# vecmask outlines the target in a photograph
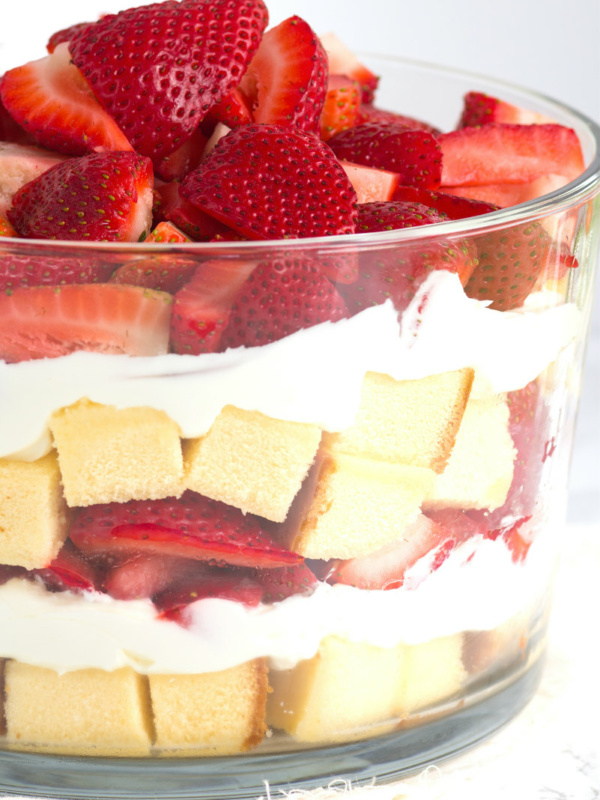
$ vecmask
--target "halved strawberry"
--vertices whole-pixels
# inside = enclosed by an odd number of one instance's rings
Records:
[[[172,223],[167,221],[162,221],[156,226],[145,240],[145,243],[169,244],[189,242],[192,240],[188,237]]]
[[[583,171],[585,165],[579,140],[574,130],[558,125],[515,125],[493,123],[479,127],[470,127],[440,135],[438,139],[443,155],[442,186],[459,186],[504,183],[524,183],[551,174],[561,175],[571,181]]]
[[[480,300],[489,300],[491,308],[504,311],[519,307],[535,287],[539,274],[545,271],[551,252],[552,241],[541,224],[532,222],[481,235],[475,238],[478,262],[464,290],[468,296]]]
[[[192,259],[172,254],[165,254],[142,259],[125,264],[115,270],[109,279],[109,283],[131,285],[168,293],[174,295],[189,281],[197,267],[197,262]]]
[[[366,104],[372,103],[380,79],[357,58],[353,52],[333,33],[327,33],[321,36],[321,42],[327,54],[329,75],[342,75],[358,82],[361,93],[361,103]]]
[[[76,549],[68,539],[54,560],[46,567],[42,569],[37,569],[33,572],[43,580],[46,585],[55,590],[93,590],[99,588],[99,578],[94,566],[88,561]]]
[[[68,27],[55,32],[50,38],[46,46],[48,53],[53,53],[57,46],[61,44],[70,42],[74,35],[83,30],[84,28],[93,23],[89,22],[84,22],[80,23],[76,23]]]
[[[563,187],[569,182],[567,177],[550,173],[530,181],[525,181],[518,183],[495,183],[472,186],[443,186],[444,192],[475,201],[493,204],[500,208],[509,207],[530,201]]]
[[[234,299],[250,274],[256,267],[256,262],[235,262],[214,260],[201,264],[187,283],[175,296],[171,324],[171,347],[175,353],[195,355],[225,349],[221,344],[222,335],[227,327]]]
[[[207,138],[201,129],[197,128],[191,136],[183,144],[170,154],[164,157],[153,159],[155,172],[161,179],[168,181],[181,180],[201,163],[206,145]]]
[[[405,186],[397,186],[391,199],[406,202],[418,202],[439,212],[446,215],[449,219],[461,219],[486,214],[497,210],[497,206],[493,204],[461,197],[448,193],[428,190],[421,187]]]
[[[421,186],[431,189],[436,189],[440,186],[441,172],[441,150],[434,136],[426,131],[407,128],[397,123],[384,123],[375,122],[359,125],[339,133],[329,139],[328,144],[338,158],[367,166],[383,169],[400,174],[400,184]]]
[[[88,81],[100,103],[122,129],[137,152],[159,159],[173,152],[191,136],[206,113],[237,85],[256,50],[268,21],[268,13],[261,0],[217,0],[212,3],[187,0],[181,3],[170,2],[153,4],[107,16],[75,34],[68,45],[73,60]]]
[[[326,144],[302,131],[270,125],[248,125],[236,129],[220,140],[199,168],[190,174],[182,184],[181,193],[194,205],[250,239],[272,239],[354,233],[356,195],[343,169]]]
[[[348,286],[338,285],[338,289],[352,314],[373,305],[377,305],[391,299],[398,311],[404,310],[410,302],[421,284],[433,270],[441,269],[456,272],[464,286],[477,264],[476,248],[469,239],[453,241],[441,238],[430,242],[403,242],[399,245],[371,252],[366,250],[360,254],[359,278]],[[446,217],[435,210],[418,203],[404,203],[400,201],[370,203],[360,206],[356,233],[384,231],[433,224],[445,221]]]
[[[328,75],[326,54],[316,34],[304,20],[297,16],[293,16],[266,32],[240,84],[240,89],[248,101],[254,121],[261,124],[270,124],[285,127],[289,126],[315,135],[319,135],[319,122],[325,101]]]
[[[262,345],[282,338],[302,329],[327,321],[335,321],[349,316],[345,303],[333,284],[325,277],[319,265],[307,258],[283,252],[259,264],[249,275],[233,299],[228,325],[221,335],[220,348],[245,346],[249,347]]]
[[[0,83],[0,94],[3,103],[10,114],[33,139],[46,148],[73,156],[82,155],[90,152],[125,151],[133,149],[128,139],[115,122],[103,109],[94,96],[88,84],[72,61],[66,42],[58,45],[51,55],[7,72]]]
[[[21,188],[13,198],[12,206],[7,213],[9,220],[21,236],[28,238],[98,241],[136,241],[149,233],[152,215],[153,195],[153,174],[151,161],[130,151],[92,154],[58,164]]]
[[[43,174],[52,167],[65,161],[67,157],[30,145],[0,141],[0,214],[6,216],[15,194],[26,184]]]
[[[372,105],[363,103],[359,110],[356,121],[357,125],[373,122],[396,123],[412,129],[421,129],[437,136],[441,131],[433,125],[418,119],[386,110],[380,109]]]
[[[194,241],[211,241],[215,236],[227,234],[231,230],[225,225],[195,206],[181,195],[180,190],[181,185],[177,180],[173,182],[154,188],[155,200],[154,208],[162,218],[173,223]]]
[[[400,176],[396,173],[352,163],[348,161],[340,161],[341,164],[357,194],[357,200],[359,204],[388,201],[394,198],[394,193],[399,183]]]
[[[154,292],[140,287],[105,284],[64,285],[16,289],[9,294],[0,295],[0,358],[12,362],[65,355],[79,350],[149,356],[165,354],[168,349],[168,336],[171,311],[171,296],[161,292]]]
[[[457,127],[460,128],[483,125],[493,123],[518,124],[538,124],[553,123],[551,119],[539,113],[524,109],[480,92],[470,92],[465,95],[463,111]]]
[[[251,109],[247,100],[239,88],[235,88],[219,103],[212,107],[204,121],[210,126],[214,126],[220,122],[227,126],[231,130],[241,125],[248,124],[254,121]]]
[[[325,102],[320,120],[320,135],[322,140],[326,141],[339,132],[352,127],[356,124],[360,103],[359,84],[346,76],[330,75],[328,81]]]
[[[114,269],[114,265],[109,254],[106,258],[97,255],[86,257],[56,256],[49,252],[43,255],[38,255],[39,249],[33,251],[31,255],[25,255],[23,251],[16,255],[3,252],[0,256],[0,293],[11,294],[15,289],[48,285],[53,286],[60,286],[68,284],[101,283],[108,281]]]
[[[302,562],[302,557],[281,547],[262,527],[258,518],[243,514],[239,509],[187,491],[180,499],[169,498],[156,501],[133,501],[105,506],[91,506],[81,511],[70,531],[70,538],[81,551],[89,553],[127,552],[155,554],[180,557],[197,561],[223,563],[235,566],[268,568],[292,565]]]

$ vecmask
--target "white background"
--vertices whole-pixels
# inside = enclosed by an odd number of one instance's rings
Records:
[[[550,95],[600,121],[600,0],[267,0],[273,25],[293,14],[303,16],[318,34],[333,29],[352,49],[401,56],[453,66],[521,84]],[[143,5],[145,0],[2,0],[0,31],[0,71],[43,56],[45,43],[52,32],[80,21],[91,21],[103,12],[114,12],[131,5]],[[573,522],[600,522],[598,487],[600,483],[600,402],[598,389],[600,382],[600,332],[597,313],[589,354],[573,469],[569,515]]]

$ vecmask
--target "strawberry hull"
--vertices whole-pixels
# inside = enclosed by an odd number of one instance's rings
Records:
[[[469,96],[460,129],[450,130],[464,105],[459,92],[450,124],[403,97],[402,88],[427,78],[414,67],[364,67],[295,16],[268,31],[261,2],[185,0],[127,12],[60,32],[51,41],[52,58],[65,44],[93,92],[100,45],[112,61],[117,33],[139,32],[141,53],[160,26],[179,44],[186,14],[195,35],[229,23],[233,61],[203,93],[182,83],[196,98],[172,127],[119,115],[99,87],[97,101],[135,148],[77,155],[13,189],[0,179],[11,206],[0,240],[0,665],[2,675],[0,748],[83,756],[93,771],[104,756],[143,756],[163,795],[164,755],[195,757],[229,756],[225,792],[259,796],[248,775],[246,752],[284,760],[290,775],[307,747],[375,747],[381,734],[394,737],[396,752],[407,753],[401,771],[430,758],[429,722],[435,717],[446,754],[456,748],[457,721],[473,714],[473,743],[507,718],[506,686],[525,703],[541,659],[548,598],[558,543],[582,341],[598,222],[592,199],[600,184],[597,160],[583,179],[580,152],[594,149],[583,120],[549,106],[546,121],[526,126],[515,98],[479,84],[464,88],[499,103]],[[83,219],[92,230],[112,207],[115,240],[61,241],[61,230]],[[512,202],[535,189],[553,186],[558,194],[507,209],[477,197],[493,188]],[[398,100],[374,98],[378,73],[390,69]],[[185,787],[208,800],[219,792],[206,776]],[[170,121],[168,103],[156,87],[156,113]],[[315,760],[309,759],[299,780],[317,780]],[[375,772],[390,775],[385,755]]]

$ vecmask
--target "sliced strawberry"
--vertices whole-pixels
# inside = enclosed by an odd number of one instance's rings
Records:
[[[285,129],[272,125],[248,125],[234,130],[219,141],[200,167],[189,175],[182,184],[182,194],[194,205],[250,239],[272,239],[354,233],[356,195],[343,169],[326,144],[299,130]]]
[[[342,75],[358,82],[361,92],[361,103],[366,104],[372,103],[380,79],[359,60],[349,48],[333,33],[328,33],[321,36],[321,42],[327,54],[329,75]]]
[[[163,221],[158,224],[145,240],[146,243],[171,244],[187,242],[192,240],[188,237],[171,222]]]
[[[104,18],[78,32],[70,41],[69,48],[74,62],[88,81],[100,103],[115,120],[138,152],[158,159],[170,154],[188,140],[206,113],[237,85],[256,50],[268,21],[268,13],[261,0],[220,0],[214,3],[187,0],[181,3],[167,2],[130,9]]]
[[[418,202],[439,212],[446,215],[449,219],[461,219],[491,213],[498,208],[493,204],[461,197],[443,192],[436,192],[419,187],[407,186],[397,186],[391,199],[411,203]]]
[[[70,42],[72,38],[86,27],[94,23],[88,22],[81,23],[76,23],[64,29],[62,29],[54,33],[50,38],[46,46],[48,53],[53,53],[57,46],[61,44]]]
[[[319,134],[319,121],[326,97],[328,72],[326,54],[316,34],[304,20],[294,15],[266,33],[240,84],[241,91],[248,100],[255,122],[295,128],[315,135]]]
[[[0,564],[0,586],[7,582],[15,577],[25,577],[28,573],[23,567],[8,565]]]
[[[381,109],[369,104],[362,104],[359,110],[357,117],[356,124],[359,125],[372,122],[395,123],[413,129],[421,129],[437,136],[441,131],[427,122],[394,112]]]
[[[12,203],[13,196],[26,184],[43,174],[52,167],[65,161],[67,158],[31,145],[27,145],[10,142],[0,142],[0,214],[5,216]]]
[[[86,81],[72,61],[66,43],[58,44],[52,55],[6,72],[0,84],[0,95],[6,108],[14,119],[43,147],[73,156],[82,155],[93,151],[132,150],[131,145],[125,135],[99,104]]]
[[[445,192],[461,197],[492,204],[502,208],[513,206],[530,201],[563,187],[568,183],[568,179],[563,176],[550,173],[542,176],[532,181],[526,181],[519,183],[508,183],[484,184],[477,186],[451,186],[443,187]]]
[[[133,286],[122,286],[107,284],[74,285],[15,289],[11,294],[0,295],[0,358],[10,362],[65,355],[80,350],[150,356],[167,353],[171,303],[170,295]]]
[[[227,135],[233,129],[221,122],[218,122],[214,128],[209,139],[208,140],[204,149],[203,155],[201,160],[203,161],[214,148],[221,138]]]
[[[151,598],[184,580],[192,573],[203,570],[204,566],[190,559],[169,557],[159,553],[128,553],[124,558],[116,559],[117,563],[109,568],[104,581],[104,591],[115,599],[128,600]]]
[[[221,102],[212,107],[205,120],[209,125],[213,126],[219,123],[226,125],[229,129],[233,129],[242,125],[249,124],[254,121],[251,109],[247,100],[240,90],[236,88],[231,91]]]
[[[441,269],[456,272],[464,285],[468,280],[477,262],[475,245],[468,240],[454,241],[439,239],[433,242],[404,242],[401,246],[371,253],[365,251],[360,257],[360,273],[357,281],[348,286],[338,285],[338,289],[344,298],[351,313],[356,313],[372,305],[378,305],[391,298],[398,311],[404,310],[413,298],[419,286],[433,270]],[[438,212],[419,203],[404,203],[400,201],[360,205],[356,233],[383,231],[439,223],[447,218]]]
[[[295,332],[326,321],[335,321],[349,316],[345,303],[331,282],[326,278],[318,265],[308,258],[282,253],[270,260],[262,262],[253,270],[239,290],[233,301],[228,325],[221,337],[221,348],[245,346],[249,347],[261,345],[278,340]]]
[[[160,159],[154,159],[154,166],[156,174],[165,181],[181,180],[201,163],[206,145],[208,139],[198,127],[188,140],[172,153]]]
[[[29,145],[33,144],[31,138],[23,128],[16,123],[4,106],[0,95],[0,143],[8,142],[25,145]],[[0,87],[2,84],[2,76],[0,76]]]
[[[17,238],[18,234],[11,224],[2,216],[0,216],[0,237],[6,237]],[[2,291],[4,287],[2,285],[2,273],[5,269],[4,264],[4,259],[0,263],[0,291]]]
[[[266,570],[257,570],[254,577],[263,590],[262,601],[266,603],[278,602],[293,595],[307,593],[317,584],[317,577],[304,562],[296,565]]]
[[[367,167],[347,161],[340,161],[341,164],[357,194],[358,204],[387,201],[393,199],[395,190],[399,183],[400,177],[397,173],[375,168]]]
[[[46,585],[54,590],[93,590],[99,588],[98,576],[94,568],[72,544],[67,540],[54,560],[46,568],[34,570],[34,573],[40,577]]]
[[[21,236],[28,238],[99,241],[136,241],[149,233],[152,214],[153,196],[153,172],[150,160],[129,151],[88,155],[58,164],[21,188],[14,197],[7,216]]]
[[[0,293],[11,294],[15,289],[47,285],[56,286],[69,284],[102,283],[108,280],[114,269],[114,264],[109,257],[92,256],[86,257],[54,256],[50,253],[43,255],[33,254],[39,251],[32,251],[32,255],[4,253],[0,254]]]
[[[438,139],[443,155],[442,186],[459,186],[501,183],[520,183],[532,181],[549,174],[561,175],[571,181],[584,170],[584,159],[577,135],[574,130],[558,125],[513,125],[492,123],[479,127],[471,127],[440,135]]]
[[[170,588],[159,594],[154,600],[162,618],[175,621],[184,626],[189,622],[185,612],[188,605],[202,599],[215,598],[238,602],[249,607],[255,607],[260,603],[263,593],[262,587],[251,575],[247,570],[217,569],[199,565],[201,570],[180,581]]]
[[[383,169],[400,174],[400,184],[420,186],[431,189],[436,189],[440,186],[441,172],[441,150],[434,136],[423,130],[412,130],[396,123],[381,123],[376,122],[363,124],[337,134],[328,141],[329,145],[338,158],[367,166]]]
[[[174,295],[191,279],[197,266],[197,262],[192,259],[169,254],[143,259],[125,264],[114,271],[108,283],[124,284],[146,288]]]
[[[180,557],[198,561],[224,563],[235,566],[268,568],[292,565],[302,561],[302,557],[283,548],[262,528],[258,518],[243,514],[239,509],[187,491],[180,499],[169,498],[157,501],[134,501],[106,506],[91,506],[81,511],[70,531],[70,538],[82,551],[91,553],[122,552],[147,553]]]
[[[228,324],[234,299],[250,274],[256,268],[256,262],[215,261],[206,262],[198,266],[193,276],[175,296],[171,325],[171,347],[175,353],[195,355],[225,349],[221,344],[222,335]]]
[[[533,111],[524,109],[480,92],[470,92],[465,95],[463,111],[458,125],[459,129],[464,127],[477,126],[493,123],[516,124],[536,124],[553,123],[548,117]]]
[[[181,195],[179,182],[175,181],[171,183],[155,188],[155,195],[158,199],[154,205],[156,217],[157,203],[160,216],[174,224],[189,236],[193,241],[211,241],[214,237],[229,233],[229,228],[192,204]]]
[[[466,294],[475,299],[491,301],[491,308],[504,311],[519,307],[535,287],[539,275],[546,270],[546,266],[551,253],[551,245],[552,241],[542,226],[537,221],[481,235],[476,238],[478,263],[465,287]]]
[[[360,104],[359,83],[345,76],[330,75],[328,81],[326,97],[320,120],[320,137],[325,142],[337,133],[352,127],[356,124]]]

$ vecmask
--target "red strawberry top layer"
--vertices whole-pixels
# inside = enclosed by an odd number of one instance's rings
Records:
[[[268,20],[268,12],[261,0],[184,0],[180,3],[158,3],[107,16],[77,32],[68,44],[74,62],[84,75],[99,101],[121,128],[137,152],[154,157],[163,157],[174,151],[190,137],[206,113],[239,83],[260,41]]]
[[[153,200],[153,169],[149,159],[131,152],[116,152],[92,154],[58,164],[21,188],[13,198],[13,204],[7,215],[19,234],[26,238],[101,241],[137,241],[143,233],[149,233]]]
[[[282,567],[302,562],[302,557],[281,547],[261,525],[258,519],[250,515],[244,515],[239,509],[191,492],[187,492],[179,499],[170,498],[157,501],[132,501],[121,504],[91,506],[80,512],[70,532],[70,538],[81,551],[102,553],[120,551],[155,553],[204,561],[214,561],[235,566],[256,567]]]
[[[356,194],[345,172],[327,145],[305,132],[269,125],[249,125],[234,130],[220,140],[199,168],[188,175],[182,185],[182,194],[193,204],[249,239],[303,238],[307,237],[354,233],[356,217]]]

